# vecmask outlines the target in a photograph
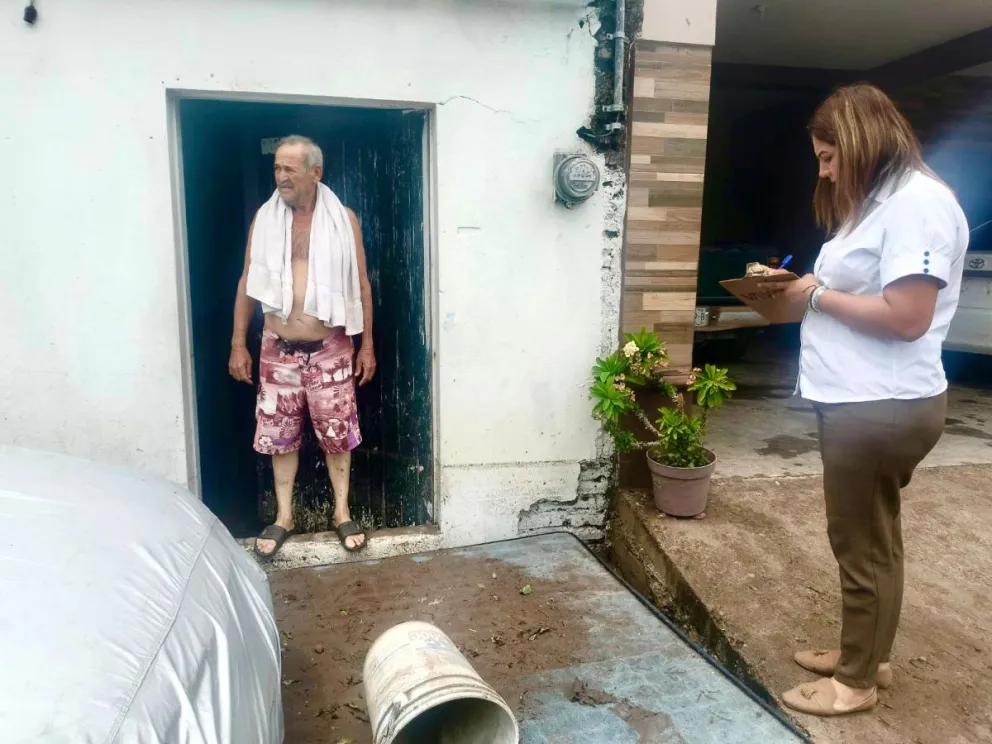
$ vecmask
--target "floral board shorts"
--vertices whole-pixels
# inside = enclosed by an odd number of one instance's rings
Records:
[[[260,356],[260,382],[256,410],[257,425],[254,446],[257,452],[270,455],[285,454],[300,450],[303,419],[307,407],[320,445],[327,454],[350,452],[361,443],[353,369],[354,346],[351,338],[341,329],[336,329],[333,334],[321,342],[288,342],[268,330],[263,332]]]

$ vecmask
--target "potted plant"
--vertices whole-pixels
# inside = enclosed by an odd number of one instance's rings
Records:
[[[607,357],[598,359],[592,371],[591,397],[594,401],[593,414],[620,451],[645,451],[652,479],[654,502],[658,509],[673,516],[688,517],[705,512],[716,456],[703,445],[709,412],[722,405],[736,388],[725,369],[709,364],[700,369],[692,369],[684,393],[666,379],[669,361],[664,343],[652,332],[644,330],[626,335],[624,347]],[[637,392],[654,388],[663,391],[672,402],[672,406],[659,408],[656,420],[652,421],[638,403]],[[634,420],[639,421],[649,436],[644,438],[633,431],[629,423]]]

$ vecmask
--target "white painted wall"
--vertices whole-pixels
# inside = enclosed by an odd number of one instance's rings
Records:
[[[717,0],[644,0],[644,13],[642,36],[646,40],[674,43],[713,46],[715,42],[717,7]]]
[[[127,465],[186,482],[188,460],[179,316],[180,306],[167,122],[168,89],[431,103],[436,107],[437,327],[441,480],[438,515],[447,545],[515,535],[518,512],[536,501],[575,499],[581,461],[596,457],[596,429],[590,418],[585,381],[591,362],[615,324],[615,287],[602,287],[602,279],[619,284],[602,232],[609,214],[616,223],[616,206],[604,193],[572,212],[553,205],[550,178],[554,150],[584,148],[574,135],[592,107],[594,39],[578,22],[590,16],[585,0],[336,0],[83,0],[42,5],[36,28],[21,23],[19,4],[0,11],[0,44],[6,67],[0,79],[0,158],[7,176],[0,182],[3,264],[0,287],[8,312],[0,330],[0,442],[58,450]]]

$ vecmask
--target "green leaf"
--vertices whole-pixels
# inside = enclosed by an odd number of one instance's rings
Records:
[[[737,387],[730,379],[726,369],[719,368],[712,364],[705,364],[703,369],[695,371],[695,381],[687,388],[696,394],[696,401],[699,406],[705,409],[711,409],[723,405]]]
[[[703,423],[701,417],[689,416],[676,409],[664,408],[659,411],[658,427],[660,434],[661,446],[652,450],[652,457],[665,464],[675,467],[697,467],[707,464],[708,460],[701,442]]]
[[[530,595],[533,591],[532,586],[529,584],[523,587],[520,591],[521,596],[522,595]]]
[[[644,375],[631,372],[626,375],[627,382],[633,386],[638,387],[647,387],[649,381],[645,375]]]
[[[639,332],[627,334],[625,338],[627,342],[634,342],[637,346],[642,355],[649,353],[658,353],[663,350],[664,345],[656,334],[647,330],[643,327]]]
[[[635,415],[641,411],[633,390],[654,387],[663,392],[676,406],[659,411],[658,427],[661,445],[656,448],[660,461],[681,467],[707,463],[701,441],[705,429],[703,417],[686,416],[684,394],[664,378],[668,358],[664,342],[654,333],[643,328],[639,332],[626,334],[621,348],[609,356],[597,359],[591,371],[590,392],[593,418],[598,421],[620,452],[633,450],[643,443],[628,427]],[[696,395],[696,401],[704,416],[709,409],[721,405],[735,388],[724,371],[712,365],[706,365],[703,370],[696,370],[694,382],[687,389]]]
[[[617,352],[605,358],[597,359],[592,371],[593,377],[600,380],[604,380],[610,377],[618,377],[626,373],[629,367],[629,362],[622,354]]]

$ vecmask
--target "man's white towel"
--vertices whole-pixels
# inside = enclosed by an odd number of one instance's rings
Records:
[[[322,321],[327,327],[344,327],[348,336],[363,332],[363,316],[356,244],[347,211],[334,193],[321,182],[319,186],[311,225],[307,282],[303,312]],[[277,192],[257,211],[250,246],[250,262],[247,280],[247,295],[262,303],[264,313],[274,313],[286,323],[292,308],[293,298],[293,284],[291,248],[292,226],[292,211]]]

